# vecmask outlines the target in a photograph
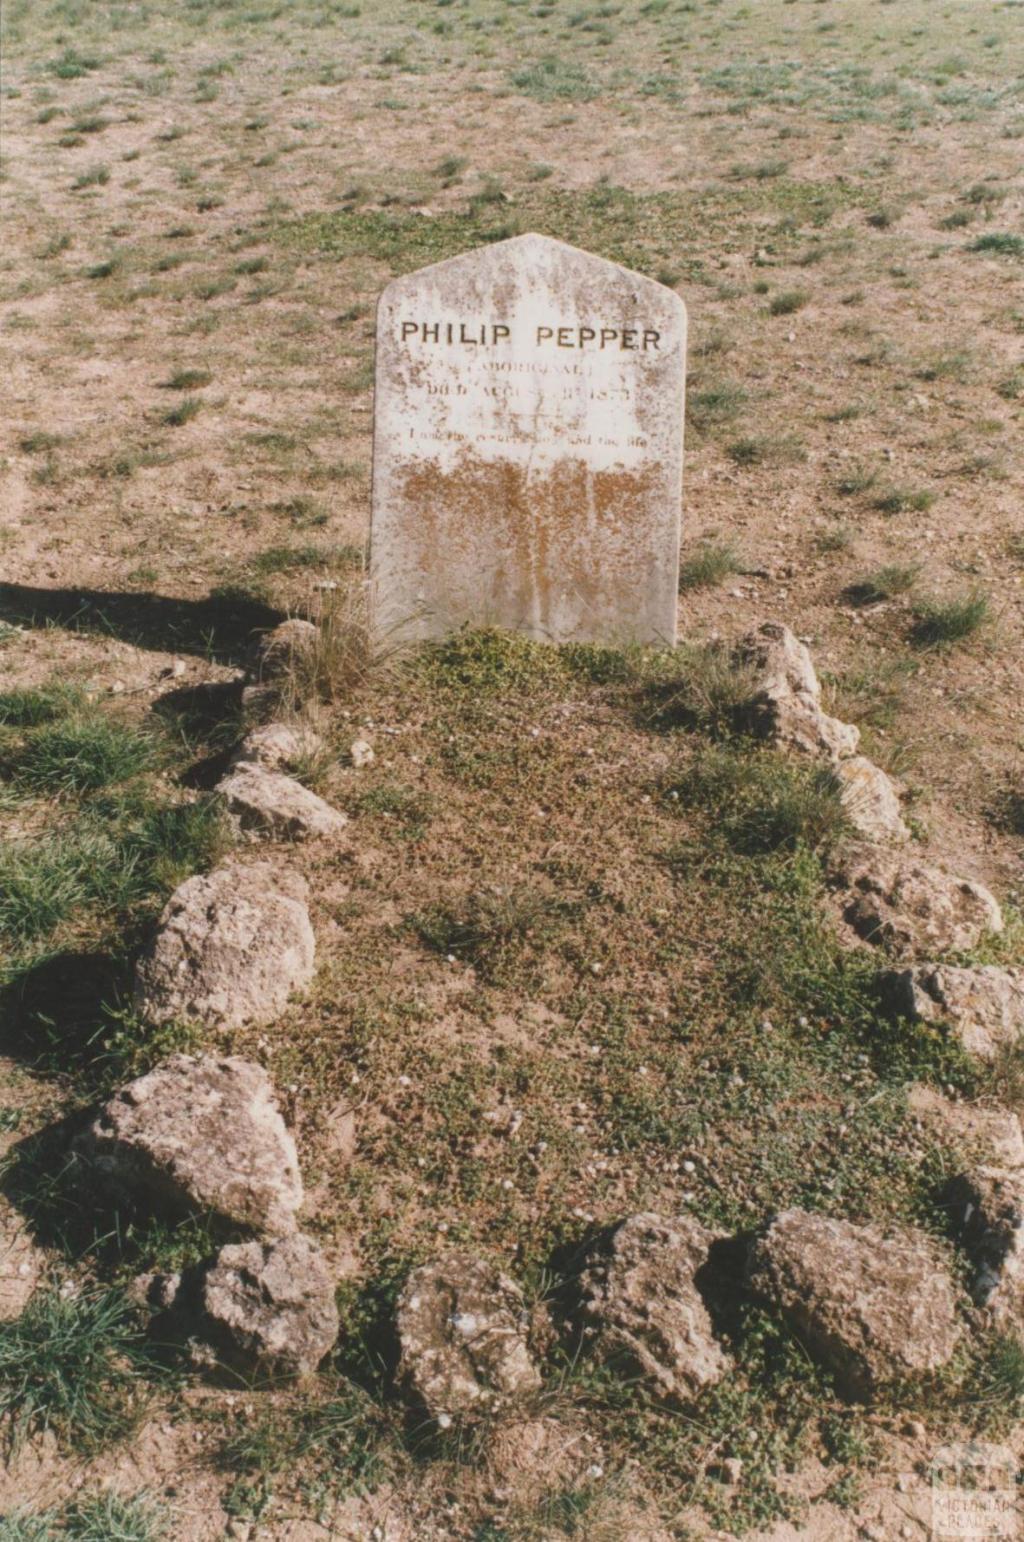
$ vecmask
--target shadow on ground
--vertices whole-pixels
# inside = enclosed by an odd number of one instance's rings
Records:
[[[283,613],[242,591],[215,592],[199,600],[178,599],[149,592],[114,592],[73,589],[49,589],[0,582],[0,622],[37,629],[57,626],[68,630],[111,637],[141,648],[198,655],[220,664],[239,665],[245,661],[256,635],[285,619]]]

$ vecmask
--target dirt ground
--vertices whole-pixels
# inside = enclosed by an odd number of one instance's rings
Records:
[[[12,0],[5,8],[0,257],[0,690],[70,679],[141,720],[170,691],[234,679],[252,635],[280,612],[318,613],[335,584],[356,582],[368,530],[374,300],[390,277],[502,234],[537,228],[643,270],[680,292],[691,317],[680,634],[694,643],[733,638],[767,616],[784,620],[809,643],[837,714],[861,726],[866,752],[900,781],[925,848],[995,891],[1012,917],[1024,906],[1024,11],[1010,0],[653,1],[571,6],[567,0],[170,1],[162,5]],[[321,1236],[362,1262],[416,1254],[447,1204],[466,1235],[532,1258],[560,1216],[589,1224],[643,1203],[680,1204],[679,1154],[627,1143],[595,1113],[566,1113],[587,1091],[586,1047],[614,994],[647,1025],[682,1011],[690,968],[705,987],[709,943],[671,874],[647,859],[671,826],[655,792],[676,753],[603,696],[541,682],[535,701],[499,702],[474,718],[460,695],[430,698],[392,677],[327,709],[320,725],[343,756],[326,785],[359,830],[346,856],[285,853],[313,879],[321,973],[271,1044],[242,1036],[233,1047],[264,1059],[287,1094]],[[88,1460],[33,1443],[0,1476],[0,1509],[50,1507],[99,1484],[161,1496],[177,1537],[452,1539],[876,1538],[931,1536],[928,1467],[946,1425],[906,1433],[901,1412],[869,1415],[877,1443],[852,1498],[825,1497],[836,1474],[805,1451],[782,1483],[807,1501],[794,1522],[744,1502],[671,1514],[636,1454],[574,1414],[529,1434],[569,1490],[606,1463],[620,1483],[583,1518],[535,1506],[529,1523],[490,1519],[484,1483],[446,1461],[348,1496],[278,1486],[258,1503],[209,1455],[235,1415],[223,1394],[192,1386],[146,1420],[134,1442]],[[538,978],[426,956],[407,918],[509,875],[606,904]],[[529,1165],[477,1128],[482,1109],[504,1118],[525,1084],[565,1168],[533,1161],[537,1186],[503,1199],[492,1183]],[[10,1060],[2,1094],[19,1136],[75,1100],[74,1073],[49,1078]],[[24,1302],[23,1282],[65,1266],[13,1228],[0,1288],[9,1316]],[[741,1138],[744,1185],[707,1214],[752,1225],[778,1197]],[[922,607],[977,599],[982,622],[953,647],[920,646]],[[353,1108],[361,1157],[353,1173],[324,1132]],[[37,828],[39,809],[0,801],[0,834],[11,841]],[[369,781],[342,761],[357,726],[378,749]],[[645,1054],[667,1087],[671,1074],[640,1039],[618,1069],[632,1086]],[[681,906],[693,944],[665,941],[663,917]],[[481,1073],[452,1092],[452,1045]],[[423,1183],[401,1147],[411,1137],[428,1155]],[[416,1083],[408,1098],[393,1077],[400,1064]]]

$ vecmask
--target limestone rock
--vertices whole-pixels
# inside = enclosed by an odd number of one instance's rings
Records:
[[[314,1372],[337,1338],[339,1325],[334,1279],[323,1254],[306,1236],[298,1233],[270,1241],[256,1240],[224,1247],[206,1273],[201,1283],[202,1331],[221,1361],[243,1371],[268,1376],[302,1376]]]
[[[323,754],[324,746],[322,738],[311,728],[272,721],[252,729],[239,744],[231,758],[231,767],[252,763],[273,771],[290,770]]]
[[[135,1305],[153,1315],[169,1312],[176,1304],[182,1284],[182,1275],[178,1272],[151,1271],[136,1276],[127,1287],[127,1293]]]
[[[729,1367],[729,1360],[714,1336],[711,1322],[694,1277],[706,1262],[713,1235],[691,1216],[669,1218],[642,1212],[620,1223],[591,1253],[581,1280],[587,1316],[597,1329],[596,1353],[647,1379],[660,1394],[682,1401],[690,1400],[704,1387],[717,1381]]]
[[[157,1026],[176,1021],[194,1021],[210,1026],[234,1028],[247,1024],[265,1025],[274,1021],[286,1007],[290,995],[307,987],[313,977],[315,944],[307,908],[308,888],[302,876],[266,863],[245,865],[229,863],[207,875],[190,878],[173,893],[160,918],[156,937],[137,966],[135,988],[136,1007],[147,1022]]]
[[[837,864],[833,878],[845,891],[842,900],[844,918],[858,936],[871,943],[903,952],[962,950],[974,946],[986,933],[1002,931],[1003,923],[1000,908],[991,893],[980,884],[952,876],[909,855],[898,853],[873,843],[858,843],[845,850]]]
[[[318,627],[311,622],[298,618],[290,618],[280,624],[261,638],[257,650],[255,676],[260,682],[271,682],[281,679],[295,669],[302,671],[311,668],[319,642],[320,635]]]
[[[972,1285],[972,1296],[978,1305],[987,1308],[994,1326],[1002,1332],[1024,1334],[1024,1169],[1002,1169],[979,1165],[952,1178],[944,1195],[963,1244],[977,1268]]]
[[[259,832],[277,839],[298,840],[336,835],[347,825],[347,817],[292,777],[252,762],[243,762],[221,780],[216,789],[243,831]]]
[[[974,1151],[985,1165],[1009,1169],[1024,1168],[1024,1133],[1017,1115],[1007,1110],[971,1102],[954,1101],[930,1086],[916,1084],[908,1092],[908,1104],[911,1113],[957,1146]]]
[[[277,1107],[270,1079],[261,1067],[239,1058],[177,1054],[115,1094],[75,1143],[76,1156],[118,1197],[153,1210],[208,1213],[226,1223],[272,1233],[293,1230],[303,1191],[295,1145]]]
[[[779,747],[833,761],[855,753],[860,739],[859,730],[826,714],[821,707],[821,689],[809,651],[784,624],[768,621],[742,638],[737,648],[737,660],[754,673],[758,685],[744,713],[752,731]]]
[[[466,1254],[452,1254],[412,1271],[398,1302],[397,1324],[401,1350],[399,1375],[432,1417],[446,1424],[453,1415],[474,1413],[537,1390],[541,1380],[528,1349],[526,1315],[522,1294],[517,1285],[493,1264]]]
[[[891,779],[870,760],[862,756],[853,756],[838,762],[835,769],[841,800],[848,819],[860,835],[869,840],[901,843],[910,839],[910,831],[902,819],[900,800]]]
[[[831,1367],[840,1386],[850,1395],[865,1399],[887,1383],[917,1377],[938,1370],[952,1356],[960,1337],[955,1289],[938,1249],[925,1234],[909,1228],[890,1236],[877,1226],[865,1226],[791,1209],[777,1216],[764,1236],[753,1245],[748,1264],[749,1287],[780,1310],[813,1353]]]
[[[1024,1035],[1024,970],[1006,969],[991,965],[968,968],[936,965],[926,965],[885,973],[879,982],[883,998],[893,1015],[916,1021],[949,1023],[968,1052],[991,1061],[1002,1049],[1014,1046]]]

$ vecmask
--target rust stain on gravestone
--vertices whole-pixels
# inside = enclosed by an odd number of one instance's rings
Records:
[[[680,298],[660,284],[559,242],[530,234],[473,252],[396,280],[382,295],[378,312],[371,573],[375,627],[390,636],[434,638],[463,623],[506,626],[546,640],[675,641],[680,514],[686,316]]]

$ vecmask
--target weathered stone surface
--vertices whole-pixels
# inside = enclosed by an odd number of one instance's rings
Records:
[[[944,1198],[961,1242],[976,1267],[971,1290],[976,1303],[987,1309],[996,1328],[1024,1336],[1024,1135],[1018,1116],[1007,1109],[950,1099],[931,1087],[921,1085],[911,1088],[907,1098],[910,1110],[946,1147],[951,1147],[963,1164],[945,1187]]]
[[[348,823],[347,817],[292,777],[250,762],[243,762],[222,779],[216,789],[243,831],[256,832],[278,839],[297,840],[338,835]]]
[[[137,967],[135,996],[138,1011],[151,1025],[183,1020],[230,1028],[250,1023],[264,1025],[274,1021],[285,1008],[291,994],[307,987],[313,976],[315,943],[307,909],[308,888],[303,877],[277,865],[228,863],[208,875],[189,878],[172,895],[161,916],[155,938]]]
[[[1014,1046],[1024,1035],[1024,970],[1004,969],[996,966],[958,967],[939,965],[923,965],[884,974],[879,982],[883,998],[893,1015],[916,1021],[945,1021],[951,1026],[968,1052],[991,1060],[1003,1049]]]
[[[930,1086],[918,1084],[910,1088],[907,1097],[910,1112],[945,1141],[977,1152],[984,1165],[1007,1169],[1024,1168],[1024,1133],[1017,1115],[1005,1109],[972,1102],[954,1101]]]
[[[182,1284],[181,1272],[165,1272],[151,1271],[136,1276],[127,1288],[127,1293],[136,1306],[154,1315],[170,1311],[176,1304]]]
[[[227,1223],[269,1233],[291,1231],[303,1192],[295,1145],[277,1107],[270,1079],[261,1067],[236,1057],[173,1055],[154,1070],[115,1093],[75,1143],[76,1157],[114,1194],[149,1210],[208,1213]]]
[[[278,680],[296,668],[303,670],[310,668],[319,644],[319,629],[311,622],[298,618],[290,618],[280,624],[261,638],[257,648],[255,674],[258,681],[268,683]]]
[[[914,953],[967,949],[977,944],[986,933],[1002,931],[1003,923],[1000,908],[991,893],[980,884],[956,878],[909,855],[893,851],[875,843],[857,843],[842,853],[834,871],[834,880],[844,891],[841,902],[844,918],[858,936],[871,943],[886,946],[895,951]]]
[[[1024,1168],[1006,1169],[977,1165],[953,1177],[944,1195],[964,1246],[977,1269],[971,1287],[975,1302],[989,1311],[994,1325],[1002,1332],[1024,1333]]]
[[[454,1415],[477,1412],[534,1391],[540,1387],[540,1377],[529,1353],[524,1302],[518,1286],[494,1265],[466,1254],[452,1254],[412,1271],[398,1302],[397,1323],[401,1352],[399,1375],[430,1416],[445,1423]]]
[[[926,1235],[911,1228],[890,1236],[881,1229],[791,1209],[779,1215],[750,1251],[747,1280],[752,1289],[783,1313],[813,1353],[832,1369],[840,1386],[850,1395],[867,1398],[887,1383],[935,1372],[949,1360],[960,1338],[956,1292],[939,1250]]]
[[[282,722],[268,722],[251,730],[240,743],[231,758],[231,767],[252,763],[274,771],[291,770],[324,754],[324,741],[311,727],[290,725]]]
[[[628,1218],[601,1240],[588,1259],[581,1281],[587,1318],[596,1329],[595,1352],[650,1382],[660,1394],[685,1402],[724,1374],[730,1362],[713,1334],[711,1322],[694,1277],[706,1263],[713,1235],[692,1217],[666,1218],[653,1213],[641,1213]]]
[[[676,624],[686,316],[680,297],[660,284],[555,240],[531,233],[487,246],[398,279],[383,292],[378,309],[371,575],[375,630],[389,638],[437,636],[463,623],[501,625],[546,640],[675,641]]]
[[[902,819],[900,800],[891,779],[869,759],[859,755],[840,760],[835,768],[842,803],[848,819],[860,835],[872,841],[901,843],[909,840],[911,832]]]
[[[220,1360],[233,1367],[265,1376],[300,1376],[312,1373],[332,1347],[340,1330],[334,1279],[322,1252],[307,1237],[298,1233],[270,1241],[254,1241],[223,1247],[201,1284],[202,1331]]]
[[[858,729],[826,714],[821,708],[821,689],[809,651],[784,624],[768,621],[747,634],[737,645],[736,660],[753,673],[758,685],[743,715],[752,731],[778,747],[834,761],[856,752],[860,737]]]

